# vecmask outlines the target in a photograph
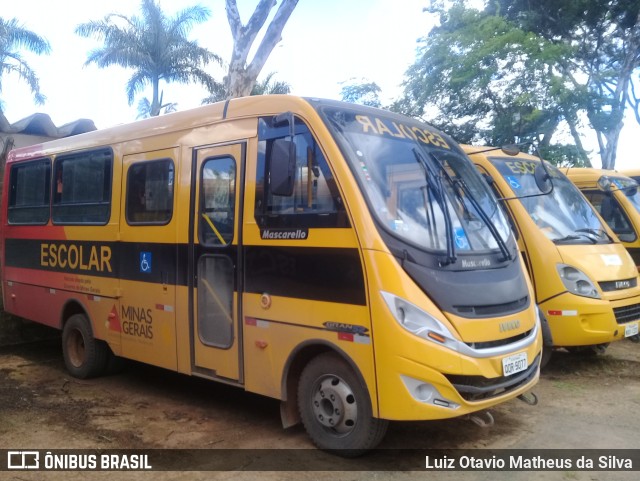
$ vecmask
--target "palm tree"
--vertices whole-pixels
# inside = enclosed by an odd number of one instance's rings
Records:
[[[151,101],[147,97],[143,97],[138,103],[137,111],[138,111],[137,119],[142,119],[151,117],[152,108]],[[163,92],[161,92],[159,101],[160,107],[160,112],[165,114],[177,111],[177,103],[162,103],[163,96]]]
[[[117,65],[135,70],[126,85],[128,104],[132,105],[135,97],[146,85],[151,84],[153,92],[150,104],[150,116],[158,116],[162,107],[160,97],[160,81],[184,83],[193,82],[200,83],[209,88],[215,83],[214,79],[201,68],[212,62],[221,63],[220,57],[204,48],[198,46],[197,42],[188,40],[187,36],[194,24],[204,22],[211,15],[207,8],[200,6],[190,7],[180,11],[173,18],[167,18],[155,0],[142,0],[141,7],[142,17],[134,16],[130,18],[119,14],[109,14],[100,21],[92,21],[79,25],[76,29],[77,34],[84,37],[92,36],[103,41],[103,47],[92,50],[89,54],[85,66],[94,63],[102,68],[113,65]]]
[[[254,85],[250,94],[252,96],[257,95],[280,94],[289,94],[291,90],[291,86],[287,82],[281,81],[271,81],[276,72],[270,72],[263,81],[259,81]],[[223,84],[216,82],[212,88],[210,88],[210,94],[207,98],[203,99],[202,104],[209,104],[227,99],[229,96]]]
[[[272,82],[272,79],[276,72],[270,72],[263,81],[257,81],[253,88],[250,95],[257,95],[280,94],[289,94],[291,89],[290,85],[286,82],[282,81],[276,81]]]
[[[26,82],[29,86],[37,104],[44,104],[45,96],[41,94],[39,81],[34,71],[22,57],[19,52],[20,49],[25,49],[37,54],[49,54],[51,50],[50,46],[47,40],[33,32],[22,27],[16,18],[11,19],[7,21],[0,17],[0,94],[2,91],[2,77],[6,74],[16,73],[20,79]],[[3,103],[0,100],[0,111]]]

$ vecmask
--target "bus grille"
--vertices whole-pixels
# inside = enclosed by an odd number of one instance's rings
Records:
[[[476,401],[485,400],[505,394],[518,388],[530,382],[537,375],[540,358],[539,354],[527,370],[511,376],[505,376],[494,378],[487,378],[480,376],[445,375],[446,377],[465,401]]]
[[[503,346],[519,341],[526,338],[531,334],[531,329],[529,331],[504,339],[492,341],[478,342],[470,342],[466,344],[473,349],[485,349]]]
[[[637,278],[628,279],[613,281],[605,281],[599,283],[600,288],[605,292],[607,292],[637,287]]]
[[[632,321],[640,319],[640,304],[636,304],[628,306],[616,308],[613,309],[616,320],[618,324],[623,324]]]
[[[480,306],[453,306],[461,316],[472,314],[479,317],[486,316],[506,315],[507,314],[517,312],[522,310],[527,306],[529,301],[528,296],[526,296],[518,300],[504,304]]]

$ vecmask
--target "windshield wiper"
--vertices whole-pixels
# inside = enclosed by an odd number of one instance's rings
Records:
[[[434,197],[441,209],[445,221],[446,257],[444,261],[440,261],[440,266],[445,266],[456,262],[452,222],[450,213],[446,202],[444,190],[440,176],[433,172],[427,160],[419,149],[415,147],[412,150],[417,161],[423,168],[425,172],[425,178],[429,189],[433,191]]]
[[[595,244],[599,241],[586,233],[579,233],[579,235],[571,234],[560,238],[552,239],[552,243],[560,243],[572,241],[582,239],[588,239],[591,243]]]
[[[574,232],[583,233],[587,233],[595,235],[597,239],[603,236],[605,236],[611,242],[613,242],[613,240],[609,235],[604,229],[584,228],[580,229],[578,229]]]
[[[463,207],[465,207],[465,199],[467,199],[472,205],[495,239],[501,252],[504,257],[501,261],[508,260],[512,260],[512,256],[506,244],[494,224],[475,198],[473,194],[466,183],[462,178],[453,179],[444,167],[432,153],[430,153],[431,158],[439,167],[441,171],[453,187],[453,191]],[[459,190],[460,188],[467,197],[463,197]]]
[[[582,239],[587,239],[594,244],[598,243],[598,239],[604,235],[611,241],[613,241],[604,229],[582,228],[580,229],[576,229],[573,233],[560,238],[555,239],[551,240],[555,243],[559,243],[577,240]]]

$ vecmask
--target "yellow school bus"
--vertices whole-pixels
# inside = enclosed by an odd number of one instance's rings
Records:
[[[389,420],[443,419],[475,412],[523,395],[537,382],[542,342],[541,330],[532,290],[508,224],[490,190],[453,139],[427,125],[389,112],[332,101],[282,96],[263,96],[233,100],[12,151],[7,161],[2,216],[2,278],[5,307],[10,313],[61,329],[65,365],[74,376],[87,377],[103,374],[114,359],[126,358],[233,385],[281,400],[284,427],[302,422],[316,446],[353,456],[380,443]]]
[[[534,180],[534,171],[541,161],[536,157],[521,153],[516,156],[509,156],[497,149],[463,146],[479,171],[490,178],[499,197],[503,198],[508,215],[517,232],[519,245],[533,283],[537,302],[544,314],[543,326],[548,325],[549,331],[544,344],[576,350],[588,345],[598,353],[611,342],[637,335],[640,316],[640,291],[637,268],[623,246],[576,187],[555,167],[548,163],[547,169],[554,189],[545,196]]]
[[[639,270],[640,268],[640,195],[637,180],[616,171],[590,168],[570,168],[565,170],[566,175],[582,192],[593,205],[627,249]],[[635,175],[634,171],[628,174]]]
[[[631,178],[637,182],[640,183],[640,169],[626,169],[620,171],[620,174]]]

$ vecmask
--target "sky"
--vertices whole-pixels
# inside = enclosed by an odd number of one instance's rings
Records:
[[[339,99],[343,83],[351,80],[376,82],[380,86],[383,104],[399,97],[405,72],[415,59],[418,39],[426,35],[433,24],[433,18],[423,10],[430,0],[300,0],[283,31],[282,40],[272,53],[259,78],[275,71],[274,79],[291,84],[291,93],[297,95]],[[137,115],[137,99],[129,107],[124,87],[132,72],[115,66],[100,70],[94,65],[84,66],[88,51],[101,45],[96,39],[79,37],[74,32],[76,25],[92,20],[99,20],[109,13],[118,13],[128,16],[139,15],[140,2],[135,0],[111,0],[104,2],[88,0],[65,0],[58,2],[47,0],[0,0],[1,16],[6,20],[15,17],[26,28],[46,38],[52,46],[51,55],[37,56],[24,51],[23,55],[40,79],[41,91],[46,97],[45,105],[36,105],[27,86],[11,76],[4,76],[1,97],[4,102],[4,115],[11,124],[37,112],[47,113],[57,126],[82,118],[92,119],[99,129],[134,121]],[[232,50],[232,38],[224,9],[224,0],[160,0],[161,7],[168,16],[188,6],[199,4],[210,8],[211,19],[193,28],[190,37],[228,61]],[[634,140],[640,137],[640,127],[631,115],[626,118],[621,138],[616,169],[640,168],[640,160],[633,150]],[[207,93],[203,87],[194,85],[164,84],[164,102],[176,102],[178,111],[198,107]],[[247,22],[259,0],[237,0],[243,24]],[[596,150],[595,134],[591,130],[583,139],[584,145]],[[211,73],[220,81],[225,74],[221,68],[212,68]],[[591,156],[594,167],[601,167],[597,153]],[[150,98],[149,89],[142,94]]]

